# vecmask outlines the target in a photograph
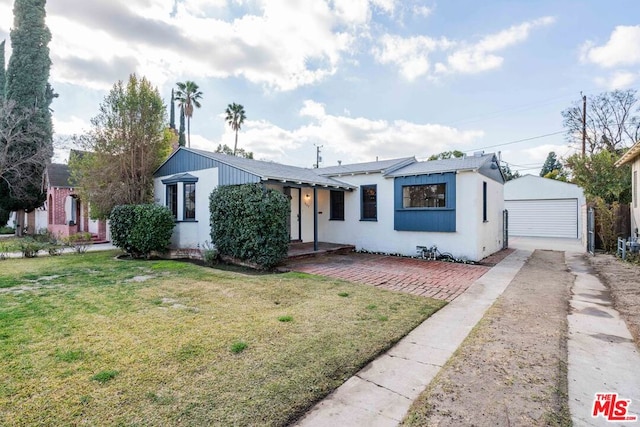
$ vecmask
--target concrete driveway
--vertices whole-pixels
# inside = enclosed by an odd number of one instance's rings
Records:
[[[553,250],[574,253],[582,253],[586,252],[586,247],[580,239],[554,238],[530,237],[509,236],[509,248],[531,251],[538,249],[547,250]]]
[[[489,271],[490,267],[481,265],[472,265],[389,256],[357,253],[343,254],[345,255],[331,254],[318,257],[290,260],[285,267],[293,271],[308,273],[370,285],[386,289],[445,300],[450,302],[467,290],[472,283]]]

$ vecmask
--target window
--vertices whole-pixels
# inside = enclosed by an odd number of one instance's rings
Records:
[[[437,184],[428,184],[404,186],[402,187],[403,195],[403,208],[446,208],[446,184],[442,183]]]
[[[330,220],[344,220],[344,192],[340,191],[330,191]]]
[[[366,185],[361,187],[361,220],[377,220],[377,185]]]
[[[195,220],[196,216],[195,208],[196,206],[196,202],[195,183],[184,183],[184,220]]]
[[[177,191],[177,184],[166,185],[166,205],[172,213],[173,217],[177,219],[177,202],[178,198]]]
[[[483,182],[483,222],[487,222],[488,221],[487,208],[487,182]]]

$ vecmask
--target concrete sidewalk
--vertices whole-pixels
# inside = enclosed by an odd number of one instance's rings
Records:
[[[618,393],[618,400],[632,399],[626,415],[636,415],[638,422],[624,425],[640,425],[640,355],[624,321],[613,307],[610,292],[597,277],[581,254],[566,253],[566,261],[576,278],[572,291],[571,312],[568,317],[569,330],[568,349],[568,375],[569,405],[574,426],[616,426],[624,424],[607,421],[603,415],[592,417],[595,393]]]
[[[300,426],[397,426],[404,417],[412,403],[427,386],[489,308],[508,285],[530,255],[529,251],[517,250],[472,284],[468,290],[424,322],[384,354],[373,361],[317,405],[294,425]]]
[[[87,246],[87,251],[101,251],[119,249],[111,243],[110,242],[106,243],[91,244]],[[6,258],[20,258],[23,256],[21,252],[10,252],[6,254]],[[74,249],[70,247],[66,247],[62,249],[62,254],[73,253]],[[46,251],[42,251],[38,253],[38,257],[49,256],[49,255]]]

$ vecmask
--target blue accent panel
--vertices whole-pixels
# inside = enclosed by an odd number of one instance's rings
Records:
[[[395,210],[394,221],[394,229],[398,231],[456,232],[456,175],[453,171],[448,173],[423,175],[416,176],[398,177],[394,179],[394,206]],[[442,184],[446,184],[446,193],[445,197],[446,203],[446,208],[403,208],[403,186],[430,184]]]
[[[184,150],[179,150],[154,173],[156,177],[180,174],[198,170],[213,168],[218,168],[218,179],[219,185],[232,185],[261,182],[260,177],[218,161],[195,153]]]

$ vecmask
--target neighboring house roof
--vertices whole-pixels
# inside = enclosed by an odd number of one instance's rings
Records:
[[[356,188],[355,186],[317,174],[313,169],[292,166],[271,162],[243,158],[235,156],[182,147],[178,150],[186,150],[217,161],[260,177],[262,181],[270,181],[290,182],[298,184],[306,184],[314,186],[319,186],[350,189]]]
[[[350,164],[326,167],[315,169],[315,172],[323,176],[334,176],[349,175],[373,173],[379,173],[386,174],[403,167],[416,162],[415,157],[405,157],[407,158],[402,158],[378,161],[362,163]]]
[[[481,169],[485,169],[494,170],[501,174],[497,159],[494,154],[487,154],[483,155],[476,155],[440,160],[435,160],[413,163],[385,175],[388,177],[394,177],[411,176],[438,173],[465,171],[477,171]]]
[[[625,164],[633,162],[640,154],[640,141],[637,141],[615,164],[615,166],[619,167]]]
[[[74,188],[69,182],[70,176],[70,172],[69,168],[67,164],[59,164],[53,163],[48,165],[46,169],[48,178],[48,186],[54,188]]]

